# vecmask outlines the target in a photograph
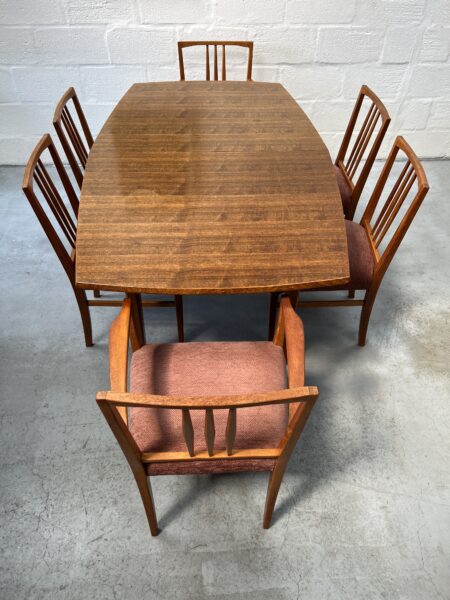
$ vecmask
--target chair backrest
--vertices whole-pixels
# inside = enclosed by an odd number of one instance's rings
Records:
[[[53,124],[72,170],[77,183],[81,189],[85,169],[89,152],[93,145],[94,141],[84,114],[74,88],[70,87],[57,104],[53,118]],[[84,136],[82,136],[74,118],[69,109],[71,101],[74,108]]]
[[[180,74],[180,80],[185,81],[185,73],[183,55],[183,49],[188,47],[197,46],[205,46],[206,56],[206,80],[210,82],[211,78],[209,47],[212,46],[214,59],[213,68],[213,75],[214,81],[219,81],[218,46],[221,46],[221,80],[226,81],[226,46],[236,46],[243,47],[248,49],[247,73],[246,80],[251,82],[252,74],[253,50],[253,42],[241,41],[178,41],[178,50]]]
[[[395,141],[378,180],[361,220],[361,225],[366,229],[376,263],[374,282],[378,282],[384,274],[416,214],[429,189],[428,181],[422,166],[417,156],[403,137],[398,136]],[[384,203],[380,201],[397,157],[400,153],[407,159],[392,187],[386,190]]]
[[[361,88],[336,159],[335,164],[342,172],[352,192],[352,201],[348,217],[352,219],[357,204],[391,120],[387,109],[375,93],[368,86],[364,85]],[[358,133],[352,145],[351,143],[362,108],[368,104],[368,108]],[[362,159],[367,153],[364,165],[360,168]]]
[[[71,281],[74,282],[74,266],[79,200],[51,138],[50,134],[45,134],[37,144],[30,157],[24,172],[22,188],[29,202]],[[69,207],[64,201],[49,173],[44,163],[43,154],[47,150],[69,202]],[[40,190],[39,197],[35,185]]]
[[[279,459],[292,451],[292,446],[298,438],[318,395],[317,387],[303,387],[303,353],[299,347],[303,340],[303,327],[301,321],[294,311],[288,297],[282,299],[279,324],[275,338],[281,346],[284,342],[284,331],[286,331],[286,350],[288,358],[292,357],[292,366],[289,370],[289,388],[270,392],[245,395],[205,397],[174,397],[143,394],[127,393],[126,389],[130,319],[130,300],[125,300],[122,311],[111,326],[110,335],[110,363],[111,391],[97,393],[97,402],[130,463],[135,459],[144,463],[176,462],[193,460],[254,459]],[[181,413],[181,428],[186,447],[186,452],[140,452],[127,426],[126,407],[149,407],[163,409],[179,409]],[[283,437],[276,448],[234,449],[234,443],[239,421],[238,413],[241,408],[282,403],[288,405],[296,405],[296,410],[290,419]],[[194,430],[189,411],[200,411],[205,412],[205,428],[204,432],[207,451],[194,452]],[[215,436],[214,413],[215,409],[228,409],[226,432],[226,447],[216,449],[214,445]]]

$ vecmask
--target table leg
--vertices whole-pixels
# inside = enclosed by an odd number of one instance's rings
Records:
[[[131,299],[131,342],[133,351],[134,351],[142,347],[146,343],[145,334],[145,330],[141,294],[133,294],[131,293],[126,295]]]

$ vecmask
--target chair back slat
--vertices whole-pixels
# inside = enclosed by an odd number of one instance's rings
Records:
[[[351,180],[353,179],[359,166],[372,135],[380,116],[380,112],[376,107],[374,103],[369,114],[371,115],[364,130],[361,130],[362,135],[358,145],[354,145],[356,150],[352,163],[348,167],[347,171]]]
[[[209,51],[209,47],[213,46],[213,75],[214,81],[219,81],[219,69],[218,46],[222,47],[222,60],[221,75],[222,81],[226,81],[227,76],[226,63],[226,46],[238,46],[247,48],[248,53],[246,79],[251,82],[252,74],[253,50],[253,42],[239,41],[194,41],[190,42],[178,42],[178,51],[181,82],[185,80],[185,73],[183,51],[184,48],[195,46],[205,46],[206,50],[206,81],[211,81],[211,72]]]
[[[408,161],[405,167],[408,167],[404,176],[398,178],[393,190],[396,188],[395,194],[390,194],[381,211],[373,228],[373,233],[375,246],[378,248],[398,213],[416,180],[416,175],[413,167]]]
[[[213,409],[207,408],[205,411],[205,438],[207,450],[209,456],[213,456],[214,454],[215,427],[214,420],[214,416]]]
[[[209,81],[210,81],[210,69],[209,50],[209,46],[207,43],[206,48],[206,80]]]
[[[371,89],[363,84],[357,99],[336,159],[335,164],[342,172],[352,192],[351,204],[346,214],[347,218],[353,218],[356,207],[371,169],[391,120],[386,107]],[[352,140],[359,119],[363,109],[367,104],[366,99],[369,103],[368,108],[354,142]],[[364,165],[362,163],[365,156]]]
[[[227,421],[226,431],[225,435],[226,439],[226,447],[227,455],[230,456],[232,455],[235,438],[236,434],[237,426],[236,412],[236,408],[230,408],[229,411]]]
[[[398,136],[395,141],[388,158],[380,175],[360,223],[366,228],[372,248],[379,251],[376,258],[378,267],[385,271],[429,189],[428,183],[421,164],[415,153],[402,136]],[[379,213],[374,217],[399,152],[406,156],[406,161],[399,175],[390,189],[386,199]],[[394,223],[399,220],[399,214],[417,181],[417,188],[404,212],[403,217],[391,233]],[[382,252],[380,245],[389,232],[390,239]]]
[[[218,60],[217,45],[214,45],[214,80],[217,81],[218,81]]]
[[[222,80],[225,81],[226,79],[226,54],[225,45],[222,45]]]
[[[34,171],[33,177],[41,191],[43,196],[66,238],[71,247],[75,249],[76,239],[76,226],[69,213],[59,193],[51,180],[47,171],[40,158]]]
[[[190,414],[190,411],[187,409],[182,409],[182,427],[183,435],[190,458],[194,456],[194,431]]]
[[[92,148],[94,140],[74,88],[72,87],[67,90],[58,103],[54,113],[53,122],[56,131],[78,185],[81,189],[84,174],[90,149]],[[69,108],[72,103],[81,128],[81,132],[75,121]]]
[[[85,168],[87,161],[88,153],[86,149],[81,136],[66,105],[63,110],[61,115],[63,123],[66,129],[67,134],[79,160],[83,168]]]
[[[75,268],[73,255],[76,244],[78,206],[78,199],[60,158],[49,134],[45,134],[38,143],[31,155],[25,170],[22,188],[29,202],[72,283],[74,283]],[[48,150],[49,153],[73,212],[73,217],[70,212],[48,171],[42,158],[43,153]],[[43,201],[37,196],[34,183],[42,194]],[[53,215],[54,221],[53,223],[49,215]],[[48,206],[47,211],[44,207],[44,203]]]

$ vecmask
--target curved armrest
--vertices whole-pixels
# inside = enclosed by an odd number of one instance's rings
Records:
[[[96,397],[97,402],[106,402],[121,407],[153,407],[177,409],[203,410],[209,408],[220,409],[244,407],[248,407],[269,404],[290,403],[305,402],[316,399],[319,394],[318,387],[297,387],[270,392],[245,395],[194,397],[185,397],[163,396],[146,394],[124,393],[109,391],[99,392]]]

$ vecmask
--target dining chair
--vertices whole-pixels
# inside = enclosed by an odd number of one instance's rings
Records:
[[[74,88],[70,87],[61,98],[56,107],[53,118],[53,124],[76,181],[80,189],[81,189],[85,169],[89,152],[93,145],[94,140],[77,95]],[[81,128],[77,126],[77,120]]]
[[[344,286],[317,289],[313,291],[348,290],[349,299],[296,301],[296,307],[355,306],[362,306],[360,320],[358,342],[361,347],[365,345],[369,321],[376,296],[385,273],[429,189],[426,176],[418,157],[403,137],[399,136],[395,141],[381,173],[359,224],[352,221],[345,220],[349,258],[350,282]],[[392,184],[386,185],[399,153],[401,159],[406,159],[404,164],[399,161],[398,167],[402,165],[401,171]],[[271,329],[271,324],[276,317],[277,295],[272,293],[269,326],[269,336]],[[362,291],[364,295],[361,299],[355,298],[355,291]]]
[[[59,259],[71,283],[80,312],[83,328],[86,346],[93,346],[92,329],[89,306],[122,306],[122,300],[116,299],[88,299],[84,290],[75,286],[76,243],[79,200],[59,155],[49,134],[45,134],[38,143],[32,153],[25,169],[23,180],[22,189],[38,219]],[[183,308],[181,296],[175,296],[175,301],[153,300],[142,301],[142,307],[158,307],[175,306],[177,318],[178,334],[180,342],[184,341],[183,324]],[[46,166],[49,162],[56,170],[57,178],[52,178]],[[65,202],[62,197],[60,191],[66,198]]]
[[[375,93],[368,86],[363,85],[360,91],[346,130],[342,143],[336,158],[334,168],[343,206],[344,214],[347,219],[352,220],[362,192],[390,123],[391,119],[385,106]],[[355,132],[357,124],[361,122],[359,133]],[[366,116],[362,114],[367,106]],[[366,153],[365,161],[361,162]]]
[[[130,370],[130,390],[127,392],[127,373],[130,327],[130,300],[125,300],[121,312],[112,324],[110,331],[110,390],[97,393],[97,402],[124,454],[134,475],[144,505],[152,536],[159,533],[149,477],[158,475],[207,474],[259,471],[270,471],[263,522],[263,528],[269,528],[277,496],[288,461],[304,428],[319,393],[317,388],[304,386],[304,340],[303,325],[287,297],[283,297],[274,342],[204,342],[180,344],[148,344],[134,350]]]
[[[214,62],[213,65],[214,81],[219,81],[218,46],[221,46],[221,80],[226,81],[226,46],[248,48],[247,73],[246,80],[251,82],[252,76],[253,46],[253,42],[241,41],[178,41],[178,50],[180,74],[180,80],[185,82],[185,73],[183,55],[183,49],[188,47],[199,46],[205,46],[206,50],[206,80],[211,81],[210,62],[209,49],[211,45],[213,49]]]

